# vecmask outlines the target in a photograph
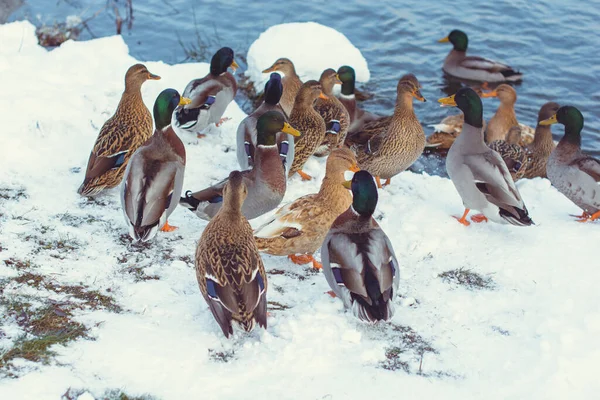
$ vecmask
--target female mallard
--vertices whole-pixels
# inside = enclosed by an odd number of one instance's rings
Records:
[[[317,194],[306,195],[279,209],[271,220],[256,230],[254,234],[257,245],[260,250],[272,255],[287,256],[295,263],[304,264],[312,261],[313,267],[320,268],[320,264],[311,256],[321,245],[333,221],[344,211],[348,208],[352,200],[348,191],[341,185],[345,182],[344,174],[347,170],[354,171],[358,170],[355,157],[351,150],[344,148],[333,149],[327,160],[326,167],[326,174],[322,182],[320,190]]]
[[[452,30],[448,36],[439,40],[440,43],[448,42],[452,43],[453,48],[445,59],[442,70],[449,75],[462,79],[487,82],[502,82],[509,81],[513,82],[522,80],[522,74],[509,66],[504,64],[479,57],[466,55],[468,44],[468,38],[466,34],[459,30]]]
[[[212,220],[207,225],[202,234],[196,250],[195,261],[197,280],[202,294],[226,338],[233,334],[232,321],[236,321],[242,329],[250,333],[256,324],[266,329],[267,325],[267,277],[263,263],[253,238],[252,228],[241,212],[241,207],[248,192],[242,174],[238,171],[232,171],[223,192],[224,197],[223,206]]]
[[[394,311],[393,301],[397,295],[400,277],[399,266],[391,242],[372,216],[378,201],[377,188],[372,176],[366,171],[358,171],[350,182],[345,182],[345,186],[351,188],[353,195],[352,205],[334,221],[322,245],[321,252],[323,271],[329,285],[337,297],[343,301],[345,308],[351,310],[354,315],[364,322],[388,321],[393,317]]]
[[[482,122],[483,106],[480,98],[471,88],[461,88],[455,95],[437,100],[443,105],[458,107],[464,114],[464,124],[462,132],[450,148],[446,161],[447,172],[463,201],[465,212],[461,218],[455,217],[462,225],[470,225],[466,218],[471,209],[476,209],[484,213],[471,218],[475,223],[490,220],[500,223],[507,223],[520,226],[526,226],[534,224],[531,219],[506,165],[498,153],[490,149],[483,141]]]
[[[190,81],[183,92],[183,96],[192,100],[191,104],[177,108],[173,116],[173,125],[176,131],[193,133],[200,137],[204,136],[201,132],[211,123],[219,125],[222,121],[222,117],[227,107],[235,96],[237,89],[237,84],[234,76],[226,70],[231,67],[234,71],[240,66],[234,61],[234,51],[228,47],[223,47],[214,54],[211,60],[210,71],[205,77]]]
[[[280,74],[272,73],[268,82],[266,83],[264,91],[264,102],[252,113],[245,118],[240,124],[237,131],[237,154],[238,162],[242,170],[248,169],[254,166],[254,156],[257,138],[257,121],[259,117],[269,111],[278,111],[283,114],[283,110],[279,103],[283,90]],[[277,143],[282,160],[288,170],[294,158],[294,139],[293,135],[280,132],[277,136]]]
[[[280,58],[270,67],[261,72],[266,73],[279,72],[284,75],[282,82],[283,84],[283,93],[281,97],[280,104],[284,111],[286,117],[290,118],[295,102],[296,96],[302,85],[302,82],[296,73],[294,65],[291,60],[284,58]]]
[[[176,107],[189,103],[189,99],[181,97],[175,89],[166,89],[160,93],[155,102],[153,110],[156,128],[154,135],[134,153],[127,168],[121,192],[121,202],[130,235],[134,240],[146,242],[155,236],[159,228],[164,231],[171,231],[177,228],[168,224],[167,219],[176,207],[182,188],[186,158],[185,147],[170,125],[172,114]]]
[[[391,118],[384,118],[366,123],[361,132],[349,136],[347,142],[352,144],[357,153],[357,158],[360,168],[368,171],[376,177],[378,187],[382,187],[380,178],[386,179],[385,186],[390,183],[392,177],[405,170],[413,164],[422,153],[425,146],[425,135],[421,125],[414,112],[412,99],[416,98],[420,101],[426,101],[420,91],[420,85],[416,77],[412,74],[407,74],[400,79],[397,88],[397,98],[394,113]]]
[[[548,160],[555,147],[550,126],[540,124],[540,122],[549,118],[556,114],[560,108],[559,104],[552,102],[548,102],[542,106],[538,114],[537,124],[533,141],[526,149],[528,159],[526,167],[524,172],[523,177],[529,179],[537,177],[547,178],[546,168]]]
[[[241,172],[247,191],[247,195],[241,209],[242,213],[246,219],[252,219],[262,215],[276,208],[284,197],[286,189],[286,173],[276,141],[279,133],[283,132],[296,136],[301,134],[284,121],[284,117],[279,111],[268,111],[259,117],[256,125],[258,145],[254,154],[255,160],[254,168]],[[200,218],[211,220],[223,206],[223,189],[229,179],[225,179],[213,186],[194,193],[187,191],[185,198],[181,198],[180,204],[196,213]]]
[[[338,144],[343,144],[347,135],[350,123],[350,118],[348,112],[344,106],[333,94],[333,85],[342,83],[334,69],[326,69],[322,74],[319,81],[323,92],[327,99],[317,99],[314,106],[315,110],[321,115],[326,125],[326,135],[321,145],[315,152],[315,156],[326,156],[333,148],[338,147]]]
[[[586,155],[581,149],[581,134],[584,124],[584,118],[580,111],[572,106],[562,106],[553,116],[540,122],[541,125],[549,125],[560,122],[565,128],[565,134],[549,158],[547,164],[547,174],[553,186],[570,200],[583,210],[582,215],[577,217],[580,222],[594,221],[600,218],[600,160]]]
[[[342,83],[341,88],[341,93],[337,95],[338,100],[342,103],[348,112],[350,120],[349,132],[359,131],[364,123],[378,118],[378,116],[362,109],[357,106],[357,93],[355,89],[355,70],[349,66],[341,66],[337,72],[338,76]]]
[[[302,168],[310,156],[312,156],[324,139],[326,131],[326,125],[323,119],[313,107],[314,103],[317,98],[326,99],[328,98],[323,94],[321,85],[317,81],[311,80],[303,84],[298,92],[295,103],[290,116],[290,124],[302,134],[295,142],[294,153],[294,158],[289,173],[290,177],[296,172],[301,176],[302,180],[310,180],[311,176],[303,172]]]
[[[505,140],[498,140],[489,144],[490,148],[498,153],[505,163],[514,181],[522,178],[527,168],[528,158],[525,149],[519,145],[521,138],[521,129],[518,125],[513,127],[509,130]]]
[[[129,68],[125,76],[125,88],[115,114],[105,122],[101,129],[90,155],[87,166],[85,178],[77,192],[83,196],[95,196],[105,189],[115,187],[120,184],[131,156],[152,134],[152,116],[144,104],[141,93],[141,86],[147,80],[157,80],[161,78],[149,72],[143,64],[136,64]]]
[[[517,94],[514,88],[507,84],[501,84],[487,96],[491,97],[498,97],[500,103],[496,112],[487,125],[484,135],[486,142],[489,143],[499,140],[505,140],[506,135],[511,128],[518,125],[514,107],[517,99]]]

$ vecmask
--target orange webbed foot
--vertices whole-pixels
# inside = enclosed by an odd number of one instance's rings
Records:
[[[327,293],[330,297],[335,298],[337,297],[334,291],[330,290],[330,291],[325,292],[326,295]]]
[[[471,216],[471,220],[476,223],[488,222],[488,218],[484,216],[486,215],[481,214],[478,214]]]
[[[302,177],[300,178],[304,181],[308,181],[312,179],[312,177],[301,170],[297,171],[297,173]]]
[[[225,117],[223,118],[221,118],[216,124],[215,123],[216,127],[220,127],[224,122],[231,120],[231,118]]]
[[[313,268],[317,270],[319,270],[323,268],[322,263],[318,262],[313,256],[312,262]]]
[[[310,263],[314,260],[312,256],[312,255],[307,254],[299,255],[291,254],[293,255],[288,255],[288,259],[289,259],[295,264],[301,265]]]
[[[204,134],[198,133],[197,136],[198,139],[205,138],[206,136],[206,134]]]
[[[162,228],[160,228],[161,231],[166,232],[170,232],[174,231],[179,228],[178,227],[169,225],[167,221]]]
[[[391,178],[389,178],[382,184],[382,188],[383,187],[390,185],[391,181]]]
[[[452,217],[454,218],[460,223],[465,226],[469,226],[470,224],[470,223],[466,218],[468,214],[471,211],[468,209],[466,209],[462,217],[454,216]]]

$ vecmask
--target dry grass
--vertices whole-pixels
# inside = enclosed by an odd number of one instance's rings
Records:
[[[470,290],[480,290],[487,289],[489,290],[494,288],[495,284],[491,277],[485,277],[469,269],[460,268],[457,269],[446,271],[438,275],[444,282],[451,283],[462,286]]]

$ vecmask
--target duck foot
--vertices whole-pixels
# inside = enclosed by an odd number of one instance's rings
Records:
[[[307,254],[299,255],[291,254],[293,255],[288,255],[288,259],[289,259],[295,264],[301,265],[309,263],[314,260],[313,259],[312,255]]]
[[[160,231],[166,232],[170,232],[174,231],[179,228],[178,227],[169,225],[167,220],[162,228],[160,228]]]
[[[308,181],[312,179],[312,177],[301,170],[297,171],[297,173],[302,177],[300,178],[304,181]]]
[[[382,188],[383,187],[390,185],[391,181],[391,178],[387,178],[385,182],[382,184]]]
[[[488,218],[484,216],[486,215],[481,214],[478,214],[471,216],[471,220],[476,223],[488,222]]]
[[[469,226],[470,224],[470,222],[466,220],[466,218],[471,209],[465,209],[465,211],[462,217],[453,216],[458,222],[465,226]]]
[[[216,124],[215,123],[216,127],[220,127],[224,122],[231,120],[231,118],[227,117],[223,117],[225,118],[221,118]]]
[[[206,134],[204,134],[198,133],[197,136],[198,139],[205,138],[206,136]]]
[[[596,220],[600,218],[600,211],[597,212],[593,214],[589,214],[589,213],[584,211],[580,216],[575,215],[571,215],[576,218],[578,222],[582,223],[595,221]]]
[[[378,189],[382,189],[383,187],[381,183],[380,177],[379,176],[375,176],[375,179]]]
[[[327,294],[331,297],[334,298],[336,298],[337,297],[335,293],[331,290],[324,293]]]

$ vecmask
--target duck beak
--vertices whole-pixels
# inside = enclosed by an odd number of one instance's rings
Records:
[[[497,97],[498,97],[498,94],[496,90],[493,90],[489,92],[482,92],[480,97],[484,98]]]
[[[453,95],[451,96],[438,99],[438,101],[441,105],[443,107],[456,107],[457,105],[455,101],[455,95]]]
[[[353,164],[350,168],[350,171],[356,173],[356,172],[360,171],[360,169],[358,165],[357,164]]]
[[[336,73],[335,78],[335,84],[343,84],[343,83],[340,78],[338,73],[337,75]]]
[[[160,80],[161,78],[160,76],[153,74],[149,72],[148,73],[147,79],[152,80]]]
[[[184,97],[180,97],[180,100],[178,106],[183,106],[191,103],[191,99]]]
[[[301,136],[301,133],[286,122],[284,122],[284,125],[281,131],[290,135],[298,137]]]
[[[412,94],[416,99],[422,102],[426,102],[426,100],[421,93],[419,89],[416,89]]]
[[[277,67],[274,65],[272,65],[272,66],[262,71],[262,73],[268,73],[277,71]]]
[[[351,190],[351,186],[352,182],[349,180],[345,181],[342,184],[345,188]]]
[[[539,122],[539,125],[550,125],[558,123],[556,114],[553,115],[553,116],[547,119],[543,120]]]
[[[438,43],[446,43],[450,41],[448,36],[447,36],[443,38],[438,40]]]
[[[328,95],[327,97],[323,92],[321,92],[318,97],[321,99],[326,100],[328,99]]]
[[[239,68],[239,65],[237,64],[235,60],[234,60],[230,66],[234,72]]]

